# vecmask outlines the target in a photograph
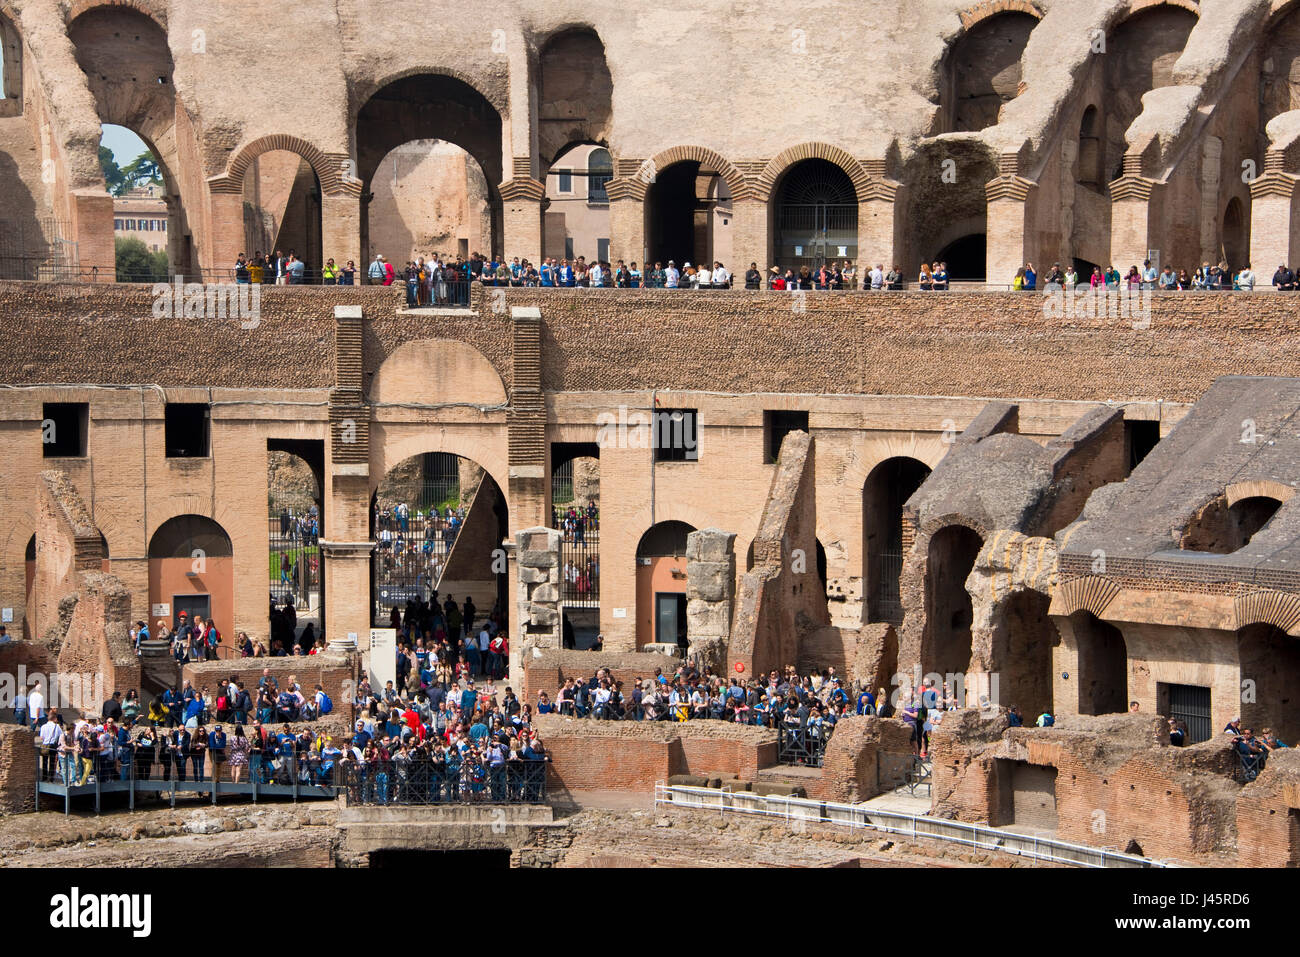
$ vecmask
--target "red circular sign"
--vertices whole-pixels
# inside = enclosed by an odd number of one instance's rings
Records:
[[[737,673],[744,673],[744,664],[741,662],[736,662],[734,668]]]

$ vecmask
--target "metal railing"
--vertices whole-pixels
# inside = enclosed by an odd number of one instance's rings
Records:
[[[825,749],[833,730],[833,724],[817,724],[807,727],[780,727],[778,731],[778,763],[782,764],[818,768],[822,767]]]
[[[1268,756],[1268,752],[1251,753],[1242,749],[1238,742],[1235,750],[1238,758],[1236,772],[1237,779],[1243,783],[1249,783],[1255,780],[1263,770]]]
[[[452,761],[413,757],[408,759],[395,755],[391,760],[369,764],[348,761],[343,765],[340,780],[347,806],[420,806],[458,804],[537,804],[546,802],[546,760],[507,760],[493,767],[477,758],[453,756]]]
[[[316,517],[310,515],[290,517],[287,513],[273,514],[268,519],[270,561],[269,574],[270,592],[278,606],[291,600],[299,608],[318,608],[323,601],[323,581],[318,528],[314,532],[309,522]]]
[[[927,816],[877,810],[865,805],[846,804],[780,796],[764,796],[748,792],[660,783],[655,785],[655,805],[752,815],[784,820],[795,826],[825,824],[892,834],[913,840],[925,838],[981,850],[1007,853],[1039,861],[1090,867],[1163,868],[1175,865],[1107,849],[1077,844],[1042,835],[1017,833],[983,825],[965,823]]]
[[[571,607],[599,607],[600,591],[599,515],[589,515],[585,509],[576,507],[571,510],[564,506],[556,506],[553,510],[554,527],[562,532],[560,563],[562,585],[561,600]]]
[[[236,797],[257,802],[260,796],[331,799],[337,795],[336,765],[343,751],[322,749],[270,734],[264,746],[256,735],[246,738],[247,746],[236,741],[234,734],[226,734],[224,748],[208,747],[206,733],[201,747],[197,731],[183,737],[162,728],[151,738],[139,731],[124,741],[94,733],[88,748],[81,740],[70,753],[57,745],[48,747],[36,742],[35,807],[41,810],[41,796],[63,798],[65,814],[70,812],[73,798],[92,797],[98,814],[105,795],[127,794],[129,809],[135,809],[137,794],[167,798],[174,808],[178,793],[205,794],[215,805],[220,797]]]

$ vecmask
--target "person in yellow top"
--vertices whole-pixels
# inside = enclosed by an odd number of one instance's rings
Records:
[[[322,269],[323,284],[328,285],[336,285],[339,274],[339,270],[332,258],[330,258]]]
[[[264,259],[259,253],[249,265],[250,282],[253,284],[261,284],[263,280],[265,265]]]

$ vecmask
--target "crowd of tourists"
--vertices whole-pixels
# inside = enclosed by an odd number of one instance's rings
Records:
[[[1081,285],[1099,291],[1124,289],[1130,291],[1149,290],[1169,292],[1190,290],[1199,291],[1254,291],[1259,279],[1248,264],[1235,272],[1224,261],[1213,265],[1207,261],[1190,273],[1185,268],[1176,270],[1168,265],[1158,270],[1150,260],[1145,260],[1142,266],[1132,265],[1124,275],[1112,264],[1106,268],[1093,267],[1090,275],[1082,278],[1072,264],[1063,268],[1056,262],[1045,275],[1039,275],[1031,262],[1017,270],[1012,282],[1013,289],[1028,291],[1059,288],[1075,289]],[[1293,290],[1297,288],[1297,274],[1283,265],[1274,275],[1271,285],[1280,290]]]
[[[1258,736],[1253,729],[1241,728],[1241,718],[1234,718],[1224,727],[1224,733],[1232,737],[1232,745],[1239,758],[1243,778],[1247,781],[1253,781],[1264,768],[1269,754],[1277,750],[1285,749],[1289,746],[1279,740],[1271,728],[1263,728]]]
[[[508,670],[509,643],[499,602],[480,622],[479,611],[470,595],[460,604],[450,595],[440,604],[435,589],[428,601],[418,598],[409,599],[404,609],[394,604],[390,613],[390,626],[397,631],[396,694],[418,689],[430,691],[436,686],[445,691],[455,682],[485,676],[495,679],[503,678]]]
[[[657,667],[651,676],[624,681],[603,667],[586,679],[567,678],[553,696],[548,690],[539,690],[535,713],[554,714],[601,720],[668,721],[715,720],[788,731],[815,744],[827,741],[837,721],[850,714],[900,718],[910,727],[914,752],[924,758],[928,753],[930,733],[941,721],[944,713],[960,707],[951,685],[906,687],[891,696],[884,687],[874,689],[859,682],[848,684],[832,668],[801,677],[793,666],[758,677],[723,676],[683,663],[670,674]]]

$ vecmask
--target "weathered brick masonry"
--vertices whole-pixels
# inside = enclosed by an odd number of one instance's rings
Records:
[[[372,373],[401,342],[425,338],[462,339],[483,353],[509,383],[511,350],[510,308],[535,305],[542,310],[542,386],[546,391],[654,388],[840,394],[952,395],[1014,398],[1195,400],[1217,376],[1232,373],[1295,375],[1300,369],[1300,318],[1290,296],[1181,293],[1153,298],[1150,329],[1134,329],[1132,319],[1047,319],[1038,295],[1005,293],[809,294],[802,312],[793,311],[789,294],[737,290],[699,293],[663,290],[505,290],[506,312],[497,314],[479,286],[474,291],[474,309],[463,314],[395,313],[403,294],[393,287],[264,288],[259,326],[242,330],[240,321],[153,318],[149,286],[77,286],[0,282],[0,321],[7,347],[0,355],[0,380],[18,384],[91,382],[195,385],[196,371],[215,386],[299,389],[333,383],[333,306],[360,303],[367,309],[365,370]],[[664,350],[665,336],[690,348]]]

